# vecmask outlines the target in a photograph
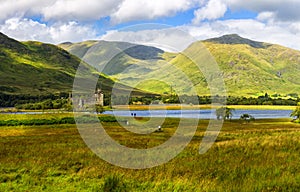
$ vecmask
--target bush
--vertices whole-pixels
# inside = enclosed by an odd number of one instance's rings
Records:
[[[17,120],[0,120],[0,126],[18,126],[23,125],[27,126],[38,125],[44,125],[63,124],[76,124],[76,122],[79,123],[96,123],[100,121],[101,122],[117,122],[116,118],[113,116],[104,116],[98,117],[98,120],[95,116],[85,115],[84,116],[78,117],[75,122],[75,120],[74,117],[66,117],[58,119],[43,119]]]
[[[246,122],[254,121],[256,119],[251,115],[248,114],[244,114],[240,116],[240,120],[242,120]]]
[[[117,119],[113,116],[100,116],[102,117],[98,117],[101,122],[117,122]]]
[[[107,177],[106,177],[104,182],[103,189],[104,192],[116,192],[127,191],[126,188],[125,184],[122,182],[122,178],[119,176],[115,175],[111,175]]]
[[[75,124],[75,119],[72,117],[65,117],[59,120],[59,124]]]
[[[297,120],[300,121],[300,102],[299,102],[296,108],[290,115],[290,116],[295,118],[296,122]]]
[[[96,112],[97,114],[105,112],[105,111],[102,105],[95,105]]]

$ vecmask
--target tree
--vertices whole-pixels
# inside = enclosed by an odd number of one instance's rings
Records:
[[[232,108],[225,107],[221,107],[221,108],[216,109],[216,114],[218,121],[219,119],[223,119],[227,120],[225,119],[230,119],[232,118],[234,109]]]
[[[296,109],[290,114],[290,116],[295,118],[296,120],[300,120],[300,101],[297,105]]]
[[[70,102],[67,103],[63,105],[65,106],[63,106],[64,110],[68,111],[72,111],[73,109],[72,103]]]
[[[240,120],[247,121],[245,122],[249,122],[256,119],[251,115],[247,114],[244,114],[240,116]]]
[[[95,105],[96,112],[97,114],[102,113],[105,111],[102,105],[96,104],[98,105]]]

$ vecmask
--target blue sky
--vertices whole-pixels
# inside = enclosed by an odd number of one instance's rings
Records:
[[[92,39],[97,39],[120,40],[134,42],[143,37],[148,41],[155,40],[153,33],[173,37],[174,41],[181,38],[174,33],[170,34],[163,31],[159,31],[160,26],[151,34],[151,29],[135,28],[134,33],[130,33],[130,37],[125,33],[124,28],[128,27],[132,30],[134,25],[148,23],[154,23],[167,25],[171,28],[183,30],[197,40],[201,40],[226,34],[236,33],[244,37],[256,40],[279,44],[296,49],[300,49],[300,17],[297,7],[300,7],[300,1],[296,0],[254,0],[250,1],[238,0],[127,0],[50,0],[46,1],[34,0],[1,0],[0,9],[0,31],[11,37],[24,41],[27,40],[34,40],[52,43],[56,44],[67,41],[76,42]],[[117,33],[121,30],[123,32],[112,37],[111,33]],[[141,35],[137,39],[135,35]]]

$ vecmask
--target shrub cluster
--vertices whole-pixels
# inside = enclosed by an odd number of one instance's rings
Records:
[[[57,119],[38,119],[20,120],[1,120],[0,122],[0,126],[17,126],[24,125],[28,126],[33,125],[45,125],[62,124],[73,124],[75,123],[74,118],[70,117],[63,117],[65,118]]]
[[[25,125],[23,126],[41,125],[45,125],[64,124],[75,124],[76,122],[74,118],[75,117],[63,117],[65,118],[55,119],[39,119],[19,120],[0,120],[0,126],[18,126]],[[91,116],[83,116],[76,119],[78,123],[94,123],[98,122],[98,120]],[[101,121],[99,122],[115,122],[117,121],[115,117],[111,116],[102,116],[97,118]]]
[[[41,95],[32,95],[26,94],[28,95],[23,94],[17,95],[13,95],[2,93],[0,93],[0,107],[15,107],[13,106],[29,103],[36,103],[41,102],[47,100],[55,100],[63,98],[68,98],[70,94],[66,93],[53,94]]]
[[[157,96],[151,97],[147,96],[141,97],[131,97],[130,99],[126,98],[121,99],[121,97],[118,101],[117,104],[137,104],[137,103],[146,105],[150,104],[154,102],[160,101],[164,103],[174,103],[197,104],[211,104],[213,100],[215,102],[219,102],[223,103],[226,99],[226,104],[231,105],[284,105],[295,106],[300,100],[299,96],[293,95],[295,97],[287,99],[278,97],[273,97],[266,94],[267,95],[256,97],[246,97],[240,96],[242,97],[234,96],[223,97],[221,96],[199,96],[181,95],[183,96],[173,95]]]
[[[72,108],[71,101],[70,103],[69,99],[58,99],[54,100],[48,99],[46,100],[41,102],[33,103],[19,104],[14,106],[18,109],[33,110],[56,109],[62,109],[62,108],[67,110],[71,110]]]

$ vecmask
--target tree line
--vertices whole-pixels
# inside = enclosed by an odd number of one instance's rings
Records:
[[[0,91],[0,107],[14,107],[17,105],[32,103],[36,103],[41,102],[48,100],[52,100],[51,101],[63,98],[67,98],[69,97],[69,93],[63,93],[50,94],[52,93],[41,95],[35,95],[25,94],[13,95],[2,93]]]
[[[226,97],[222,96],[196,96],[184,95],[180,96],[173,94],[174,95],[151,96],[134,97],[128,96],[115,96],[105,95],[104,100],[104,106],[123,105],[140,104],[144,105],[165,103],[166,104],[194,104],[192,105],[201,104],[210,104],[213,102],[217,102],[224,103],[225,100],[227,105],[283,105],[296,106],[300,99],[298,96],[293,98],[286,99],[282,98],[276,98],[270,97],[267,93],[263,96],[258,97],[230,96]],[[68,102],[69,97],[69,93],[62,93],[43,95],[36,96],[30,95],[8,95],[0,92],[0,107],[13,107],[25,109],[51,109],[70,108],[70,104]]]
[[[227,105],[283,105],[296,106],[299,101],[300,103],[300,98],[298,97],[286,99],[280,98],[273,98],[266,94],[265,96],[253,97],[246,97],[230,96],[226,97],[222,96],[194,96],[184,95],[180,96],[176,95],[168,96],[143,97],[136,97],[123,99],[123,101],[117,103],[120,104],[143,104],[147,105],[158,101],[164,103],[177,104],[181,103],[186,104],[194,104],[192,105],[201,104],[210,104],[213,102],[218,103],[224,103],[225,100]]]

